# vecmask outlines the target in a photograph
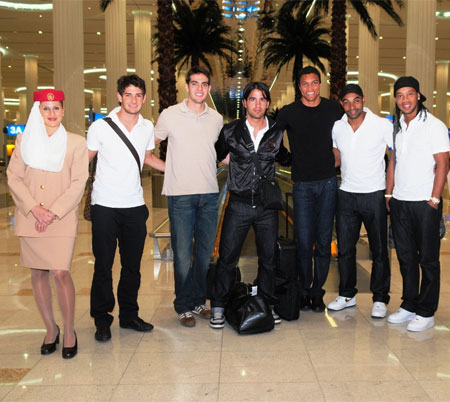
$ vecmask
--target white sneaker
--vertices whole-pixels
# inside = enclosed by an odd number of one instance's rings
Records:
[[[332,302],[328,304],[327,308],[330,310],[338,311],[343,309],[345,308],[352,307],[356,305],[356,296],[352,298],[342,296],[338,296],[335,301]]]
[[[402,308],[399,308],[398,311],[390,315],[389,316],[387,320],[388,322],[396,324],[401,323],[407,322],[413,320],[416,315],[412,312],[406,310]]]
[[[419,315],[416,315],[414,319],[408,324],[407,329],[408,331],[419,332],[424,331],[431,328],[435,325],[433,316],[429,317],[423,317]]]
[[[387,310],[386,304],[382,302],[374,302],[371,312],[371,317],[376,318],[383,318],[386,316]]]

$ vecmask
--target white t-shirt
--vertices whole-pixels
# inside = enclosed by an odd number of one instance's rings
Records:
[[[392,147],[393,124],[385,118],[380,117],[371,112],[368,108],[363,108],[366,113],[363,123],[355,132],[348,122],[348,118],[346,114],[339,120],[335,122],[332,132],[333,143],[333,147],[339,150],[341,158],[341,190],[356,193],[369,193],[385,189],[385,164],[384,157],[386,150],[386,146]]]
[[[403,116],[400,118],[401,130],[396,136],[395,141],[395,152],[396,156],[395,175],[393,197],[399,200],[408,201],[427,201],[431,198],[435,175],[434,171],[435,165],[435,161],[433,155],[442,152],[448,152],[450,148],[449,141],[448,130],[444,123],[427,111],[426,118],[424,113],[419,114],[411,121],[407,128]]]
[[[255,152],[257,152],[260,143],[264,135],[269,129],[269,123],[267,117],[265,117],[265,121],[266,123],[265,127],[257,132],[256,139],[254,136],[254,129],[250,124],[248,120],[247,118],[246,120],[246,125],[249,130],[250,136],[254,145]]]
[[[140,173],[135,159],[129,149],[109,124],[102,120],[98,120],[90,126],[87,136],[87,146],[89,150],[98,152],[98,158],[92,194],[92,205],[96,204],[113,208],[129,208],[144,205],[143,191],[141,186]],[[121,107],[119,107],[111,111],[109,115],[130,141],[138,153],[142,168],[147,150],[152,150],[155,146],[154,141],[153,124],[140,115],[137,123],[130,133],[116,116]]]

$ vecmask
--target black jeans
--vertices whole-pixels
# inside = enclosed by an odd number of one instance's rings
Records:
[[[226,210],[222,228],[219,252],[220,256],[217,265],[215,282],[212,290],[211,307],[224,307],[235,280],[235,272],[246,236],[251,226],[254,227],[258,258],[258,274],[255,282],[261,292],[272,297],[274,293],[274,273],[276,253],[276,243],[278,231],[278,211],[265,209],[261,206],[252,207],[252,205],[230,199]]]
[[[429,317],[433,316],[438,306],[440,287],[440,266],[439,257],[440,247],[439,228],[442,211],[442,199],[437,210],[432,207],[425,201],[402,201],[392,198],[390,202],[391,220],[394,239],[397,255],[403,280],[403,291],[401,308],[424,317]],[[422,271],[422,279],[420,283],[420,275],[419,264]]]
[[[384,195],[384,190],[368,193],[352,193],[339,190],[337,200],[336,225],[338,241],[338,263],[340,276],[339,295],[346,297],[354,297],[357,293],[356,285],[357,281],[356,248],[360,233],[361,224],[364,223],[368,235],[369,245],[372,255],[372,268],[370,284],[370,289],[373,295],[373,302],[389,303],[390,276],[391,278],[387,247],[387,214]]]
[[[140,265],[147,232],[146,223],[149,213],[146,205],[130,208],[111,208],[93,204],[91,211],[92,221],[92,248],[95,259],[94,272],[91,290],[91,306],[90,313],[97,323],[105,319],[110,324],[114,317],[108,313],[114,310],[115,300],[113,291],[112,270],[118,240],[121,263],[122,267],[118,286],[117,295],[119,307],[119,320],[126,321],[137,317],[139,308],[137,300],[141,277],[140,272]]]

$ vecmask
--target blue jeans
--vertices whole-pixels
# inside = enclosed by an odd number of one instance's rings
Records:
[[[222,228],[219,253],[220,257],[217,263],[216,276],[212,294],[211,307],[225,307],[227,301],[235,281],[236,269],[244,243],[250,227],[254,227],[258,258],[258,274],[255,282],[263,293],[269,296],[273,296],[275,279],[274,274],[276,254],[276,243],[278,231],[278,210],[265,209],[261,206],[252,207],[252,205],[230,199],[226,210]]]
[[[180,314],[191,310],[206,301],[206,277],[209,266],[211,255],[213,251],[217,227],[218,193],[199,194],[168,197],[168,207],[170,222],[171,240],[174,256],[175,298],[174,303],[175,311]]]
[[[337,183],[337,178],[333,177],[325,180],[305,182],[295,182],[293,188],[294,212],[294,227],[297,239],[297,260],[299,272],[301,296],[323,296],[325,292],[322,288],[327,278],[331,255],[331,242],[336,203]],[[313,256],[314,258],[314,270],[313,267]]]
[[[356,285],[357,281],[356,246],[360,236],[361,225],[363,222],[368,235],[369,245],[372,255],[372,266],[370,288],[373,294],[373,302],[389,303],[390,276],[390,268],[387,247],[387,213],[384,194],[385,190],[376,191],[371,193],[353,193],[339,190],[337,200],[336,225],[338,241],[338,262],[340,278],[339,295],[350,298],[354,297],[357,293]]]

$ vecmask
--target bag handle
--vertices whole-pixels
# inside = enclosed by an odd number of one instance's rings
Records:
[[[132,144],[122,131],[113,120],[109,117],[105,117],[103,120],[108,123],[111,127],[117,134],[125,144],[128,148],[134,157],[138,166],[139,173],[142,179],[142,176],[140,160],[139,156],[136,150]]]

